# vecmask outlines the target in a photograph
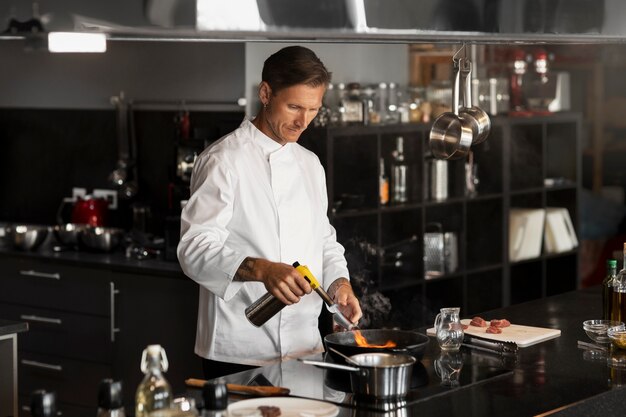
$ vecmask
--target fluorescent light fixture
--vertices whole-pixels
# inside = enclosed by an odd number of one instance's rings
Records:
[[[106,52],[106,35],[103,33],[91,33],[69,32],[50,32],[48,35],[48,51],[56,53],[80,53],[84,52],[91,53],[102,53]]]
[[[257,31],[258,30],[265,30],[265,24],[261,18],[257,2],[257,0],[197,0],[196,7],[196,28],[199,30],[222,30],[226,31],[241,30]]]

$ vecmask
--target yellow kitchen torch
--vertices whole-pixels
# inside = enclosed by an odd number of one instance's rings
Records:
[[[245,315],[252,324],[258,327],[262,325],[286,306],[286,305],[273,295],[268,292],[245,309]],[[293,267],[299,271],[307,281],[311,287],[322,299],[328,307],[328,310],[333,314],[333,318],[336,323],[347,330],[351,330],[358,327],[352,323],[340,312],[339,307],[330,297],[307,267],[298,263],[300,262],[294,262]]]
[[[300,272],[310,285],[313,290],[319,295],[328,307],[328,310],[333,314],[333,318],[336,323],[347,330],[351,330],[358,327],[348,320],[341,312],[338,305],[334,302],[328,294],[319,283],[307,266],[301,265],[297,262],[294,262],[293,267]]]

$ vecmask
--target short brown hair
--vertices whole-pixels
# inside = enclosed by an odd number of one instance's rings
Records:
[[[267,58],[264,64],[262,72],[262,80],[268,83],[274,94],[285,88],[300,84],[304,84],[312,87],[325,86],[331,81],[331,74],[312,50],[301,46],[292,46],[281,49]]]

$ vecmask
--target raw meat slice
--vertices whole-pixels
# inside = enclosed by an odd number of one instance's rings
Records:
[[[508,327],[512,324],[507,320],[505,319],[495,319],[490,321],[490,326],[501,328]]]
[[[473,318],[472,319],[470,323],[471,326],[482,327],[488,327],[488,325],[486,321],[482,318],[478,316],[477,316]]]
[[[486,333],[494,334],[498,334],[502,333],[502,329],[494,326],[490,326],[486,329]]]

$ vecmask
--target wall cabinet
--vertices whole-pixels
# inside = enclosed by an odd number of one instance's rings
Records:
[[[95,413],[97,405],[97,386],[104,377],[123,381],[125,406],[128,412],[133,413],[135,391],[143,375],[139,369],[142,350],[149,344],[161,343],[168,355],[170,368],[166,375],[176,393],[183,392],[185,378],[201,376],[201,361],[193,354],[197,311],[197,285],[184,277],[131,273],[100,267],[81,267],[30,256],[2,255],[0,259],[0,272],[3,285],[0,294],[0,318],[29,322],[29,331],[20,335],[18,361],[18,383],[20,414],[28,417],[29,395],[36,389],[56,390],[60,409],[64,416],[83,416]]]
[[[409,327],[432,324],[433,316],[444,306],[461,306],[463,316],[578,288],[578,249],[558,254],[544,254],[530,260],[509,262],[509,211],[515,207],[531,208],[566,207],[578,231],[578,203],[581,180],[580,116],[571,112],[531,118],[493,117],[492,131],[487,141],[472,148],[477,180],[476,194],[468,195],[466,183],[466,160],[448,161],[448,197],[442,200],[431,199],[431,163],[428,144],[430,124],[328,127],[307,130],[299,142],[317,154],[326,170],[329,199],[329,214],[340,241],[346,248],[352,277],[358,283],[364,274],[370,277],[369,283],[392,300],[392,312],[381,325]],[[402,136],[409,166],[408,181],[408,202],[401,204],[380,205],[378,187],[380,157],[389,170],[397,136]],[[428,247],[425,236],[434,229],[453,233],[458,240],[457,268],[435,277],[425,275]]]

